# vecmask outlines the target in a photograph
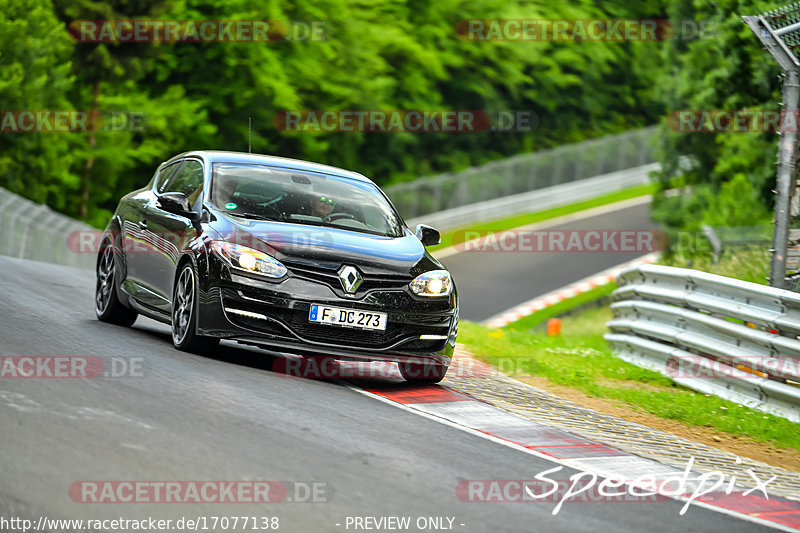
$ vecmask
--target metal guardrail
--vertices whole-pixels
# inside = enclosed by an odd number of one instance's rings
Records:
[[[440,230],[449,230],[475,223],[488,221],[511,216],[554,208],[587,200],[635,186],[651,183],[649,173],[661,169],[659,162],[572,182],[478,203],[463,206],[406,220],[407,224],[412,228],[421,223],[432,225]]]
[[[654,265],[642,265],[624,271],[617,278],[618,289],[614,293],[615,302],[610,306],[615,317],[607,323],[610,331],[605,337],[619,357],[639,366],[660,372],[682,385],[707,394],[711,394],[800,423],[800,294],[694,270]]]
[[[67,237],[81,231],[93,231],[92,227],[54,211],[45,205],[38,204],[0,187],[0,255],[16,257],[65,265],[93,269],[95,264],[95,253],[79,253],[70,249]]]
[[[658,134],[655,126],[531,153],[519,155],[455,173],[447,173],[386,187],[385,191],[405,220],[412,219],[430,214],[550,187],[642,166],[655,162],[655,148],[654,141]]]

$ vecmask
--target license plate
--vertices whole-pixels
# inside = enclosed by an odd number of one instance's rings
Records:
[[[384,313],[326,306],[315,304],[311,304],[309,314],[309,321],[319,323],[374,330],[385,330],[388,319],[388,314]]]

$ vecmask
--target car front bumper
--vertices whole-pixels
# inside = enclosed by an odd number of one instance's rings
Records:
[[[407,287],[407,282],[389,281],[383,287],[377,282],[357,297],[347,297],[333,285],[327,276],[317,276],[307,271],[290,273],[284,281],[278,283],[233,271],[212,256],[205,273],[201,272],[198,312],[198,329],[200,334],[230,339],[280,352],[287,352],[305,355],[325,355],[345,359],[408,362],[423,360],[448,365],[453,357],[458,326],[458,305],[455,291],[449,297],[428,299],[414,296]],[[365,311],[376,311],[389,314],[385,332],[311,322],[308,314],[312,303]]]

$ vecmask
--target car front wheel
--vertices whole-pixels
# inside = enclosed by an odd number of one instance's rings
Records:
[[[197,307],[197,287],[196,278],[192,264],[188,262],[181,270],[174,287],[172,312],[171,329],[173,344],[179,350],[194,353],[205,353],[220,343],[218,338],[197,335],[195,315]]]

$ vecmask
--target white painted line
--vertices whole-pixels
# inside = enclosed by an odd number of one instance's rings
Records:
[[[490,441],[565,467],[594,474],[599,477],[611,479],[629,479],[632,465],[639,459],[638,468],[645,468],[645,462],[657,468],[656,472],[672,468],[658,462],[632,455],[632,459],[623,463],[625,468],[619,471],[611,472],[608,468],[585,470],[588,465],[586,459],[572,460],[559,459],[539,452],[447,419],[434,415],[370,392],[350,384],[344,385],[354,391],[404,410]],[[796,529],[763,519],[703,502],[695,500],[690,504],[756,524],[791,533],[797,533]],[[675,500],[686,502],[689,498],[682,496],[667,496]],[[616,463],[618,458],[608,458]],[[676,515],[676,520],[680,520],[681,515]],[[676,467],[674,472],[682,472]]]

